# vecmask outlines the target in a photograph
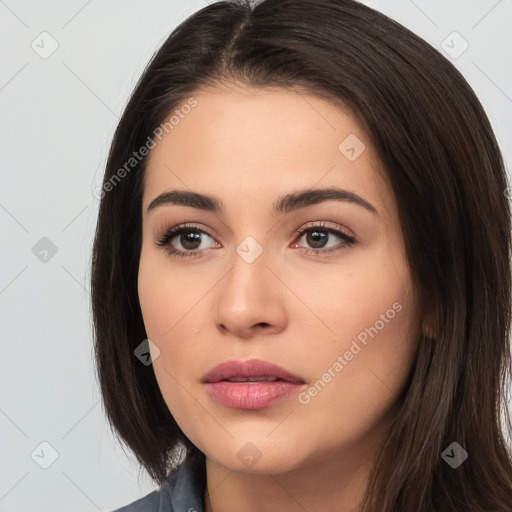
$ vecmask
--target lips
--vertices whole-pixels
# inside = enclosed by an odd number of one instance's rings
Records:
[[[279,380],[294,383],[305,383],[301,378],[272,363],[258,359],[243,360],[232,360],[222,363],[215,367],[205,375],[204,382],[209,383],[214,383],[222,381],[241,382],[275,381]]]
[[[219,403],[225,406],[238,409],[262,409],[278,401],[298,393],[305,384],[304,380],[280,367],[269,362],[255,359],[245,361],[235,360],[227,361],[217,366],[205,375],[203,380],[211,397]]]

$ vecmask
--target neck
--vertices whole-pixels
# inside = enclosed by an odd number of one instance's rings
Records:
[[[274,474],[270,472],[260,473],[243,473],[232,471],[206,458],[207,486],[205,494],[205,512],[233,512],[242,510],[246,512],[274,512],[284,510],[288,512],[326,512],[330,511],[343,512],[361,512],[361,505],[367,485],[372,462],[366,450],[351,450],[351,454],[338,453],[334,456],[326,457],[316,463],[291,470],[284,473]]]

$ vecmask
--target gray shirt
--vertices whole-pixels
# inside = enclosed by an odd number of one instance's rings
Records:
[[[166,482],[161,488],[130,504],[112,512],[204,512],[204,494],[206,483],[206,474],[204,456],[195,461],[185,460],[180,467],[177,472],[169,476]]]

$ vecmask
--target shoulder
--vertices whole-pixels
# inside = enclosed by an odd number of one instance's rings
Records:
[[[204,512],[204,492],[206,484],[206,475],[204,457],[194,460],[186,460],[182,463],[177,471],[171,474],[166,482],[160,489],[156,490],[132,503],[115,510],[111,512]]]
[[[132,503],[122,507],[111,512],[159,512],[163,509],[161,509],[160,505],[162,500],[162,493],[165,488],[161,488],[158,490],[156,490]],[[168,508],[163,510],[173,510]]]

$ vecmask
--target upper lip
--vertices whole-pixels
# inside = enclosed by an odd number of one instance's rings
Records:
[[[256,359],[251,359],[247,360],[228,360],[216,366],[205,375],[203,382],[208,383],[214,383],[229,379],[233,379],[266,378],[274,378],[294,383],[304,383],[303,379],[289,372],[281,367],[267,361]]]

